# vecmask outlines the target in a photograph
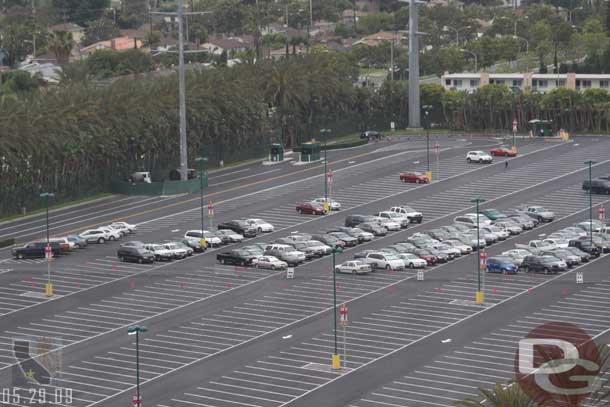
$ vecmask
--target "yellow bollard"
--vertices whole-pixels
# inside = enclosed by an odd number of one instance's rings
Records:
[[[484,300],[484,292],[482,291],[477,291],[475,297],[475,301],[477,305],[479,305],[483,304]]]
[[[512,146],[512,147],[511,149],[513,153],[517,153],[517,148],[516,146]]]
[[[328,200],[325,200],[324,202],[324,206],[323,204],[325,210],[327,211],[325,212],[329,212],[330,206]]]
[[[431,171],[427,171],[426,174],[427,179],[428,177],[428,182],[432,182],[432,173]]]
[[[45,295],[48,297],[52,297],[53,295],[53,284],[51,283],[46,283],[45,286]]]
[[[337,370],[341,369],[341,362],[340,355],[338,354],[333,354],[332,357],[332,369]]]

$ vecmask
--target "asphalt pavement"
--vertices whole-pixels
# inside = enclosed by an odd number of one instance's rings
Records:
[[[610,304],[606,257],[557,276],[484,275],[485,306],[474,305],[476,258],[475,254],[426,270],[424,281],[418,281],[416,270],[338,276],[338,302],[349,304],[350,320],[345,341],[339,330],[339,354],[347,350],[347,364],[339,373],[330,369],[330,355],[334,350],[331,260],[327,257],[296,267],[294,279],[286,279],[285,273],[217,265],[215,255],[220,248],[179,261],[149,265],[119,263],[115,253],[118,242],[88,248],[52,262],[52,276],[58,293],[51,300],[43,296],[46,262],[13,260],[7,254],[0,264],[7,271],[0,275],[0,381],[4,388],[14,388],[16,377],[22,377],[13,349],[16,338],[43,345],[31,353],[58,361],[51,386],[44,386],[31,379],[29,385],[47,389],[50,395],[70,389],[73,400],[52,405],[124,405],[132,401],[135,382],[135,340],[126,334],[126,326],[138,323],[148,328],[139,341],[142,393],[146,405],[171,406],[214,406],[345,405],[450,406],[457,399],[476,393],[476,387],[510,379],[514,341],[501,335],[519,337],[546,320],[570,320],[601,340],[607,340],[608,318],[603,311]],[[343,210],[323,217],[295,213],[295,202],[323,196],[324,165],[319,162],[300,167],[287,163],[269,166],[255,164],[220,172],[211,177],[206,199],[215,200],[217,211],[213,223],[241,217],[260,217],[276,225],[276,232],[246,241],[270,241],[297,231],[310,233],[341,224],[347,214],[370,214],[404,203],[424,213],[424,223],[346,251],[337,257],[338,262],[349,259],[356,251],[385,247],[414,233],[450,223],[457,214],[474,211],[470,199],[479,196],[487,199],[484,207],[509,208],[524,204],[540,204],[556,212],[559,220],[493,246],[493,254],[588,218],[588,197],[579,186],[588,173],[583,161],[595,159],[594,175],[610,173],[610,142],[592,137],[571,142],[520,140],[519,157],[510,159],[506,168],[501,157],[491,165],[467,164],[464,158],[467,150],[488,149],[503,142],[496,139],[442,139],[439,154],[430,153],[429,162],[434,182],[429,185],[402,184],[398,179],[399,171],[428,169],[425,140],[383,142],[343,151],[329,151],[327,161],[334,174],[329,195],[343,204]],[[201,227],[198,194],[179,197],[136,198],[114,197],[52,213],[55,235],[116,219],[138,223],[137,240],[160,241],[181,236],[187,230]],[[29,239],[41,237],[42,221],[36,217],[0,225],[0,232]],[[607,206],[608,196],[594,196],[594,204]],[[17,402],[12,398],[1,405],[27,405],[25,397]],[[583,272],[586,284],[576,284],[575,273]]]

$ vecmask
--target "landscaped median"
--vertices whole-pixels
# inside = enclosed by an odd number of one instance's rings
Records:
[[[325,147],[325,145],[321,143],[320,150],[330,150],[346,148],[355,147],[365,145],[368,143],[368,139],[358,139],[354,140],[349,140],[336,143],[328,143]],[[299,146],[294,148],[293,147],[293,152],[301,153],[301,147]]]

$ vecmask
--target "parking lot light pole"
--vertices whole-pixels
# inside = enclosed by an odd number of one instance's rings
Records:
[[[328,134],[333,130],[330,129],[321,129],[320,132],[324,138],[324,207],[328,213],[330,207],[328,201],[328,191],[327,168],[327,138]]]
[[[591,186],[592,178],[592,165],[596,163],[596,162],[592,160],[587,160],[589,161],[585,161],[585,164],[588,164],[589,168],[589,227],[590,225],[589,230],[590,246],[592,251],[593,246],[592,237],[592,222],[593,218],[592,197],[592,184]]]
[[[340,253],[343,251],[341,247],[336,247],[331,250],[332,256],[332,262],[333,284],[333,300],[334,334],[334,352],[332,358],[332,368],[337,370],[341,368],[340,354],[338,354],[337,343],[337,307],[336,284],[336,271],[335,269],[336,265],[336,261],[335,257],[336,253]]]
[[[430,120],[430,113],[433,107],[429,105],[423,105],[422,108],[424,115],[423,127],[424,127],[426,138],[426,157],[427,167],[426,176],[430,183],[432,180],[432,174],[430,168],[430,142],[429,138]]]
[[[133,404],[139,407],[141,406],[140,391],[140,383],[139,360],[139,333],[143,333],[147,331],[147,327],[135,325],[128,327],[128,335],[136,335],[136,394],[137,404]]]
[[[204,187],[203,183],[205,164],[208,160],[208,156],[204,157],[198,157],[194,160],[200,165],[200,199],[201,221],[201,229],[203,234],[204,226],[204,196],[203,191]]]
[[[46,258],[47,262],[47,282],[45,286],[45,293],[47,297],[51,297],[53,294],[53,286],[51,280],[51,258],[49,253],[48,255],[46,251],[50,246],[49,221],[49,198],[54,198],[56,194],[52,193],[44,192],[39,195],[45,200],[46,214],[46,237],[47,249],[45,249],[45,256],[50,256]]]
[[[480,218],[479,209],[479,204],[486,201],[482,198],[478,197],[473,199],[469,202],[476,203],[477,227],[477,281],[477,291],[475,295],[475,300],[476,304],[483,304],[484,300],[484,294],[481,287],[481,252],[480,241],[479,216]]]

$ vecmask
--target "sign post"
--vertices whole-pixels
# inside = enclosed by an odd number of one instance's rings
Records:
[[[343,346],[344,364],[345,369],[347,366],[346,339],[346,330],[348,323],[348,308],[346,304],[342,304],[340,307],[340,323],[343,328]]]
[[[135,394],[132,398],[132,403],[134,407],[140,407],[142,402],[141,397],[139,394]]]
[[[417,273],[417,281],[424,281],[424,272],[422,270],[418,270]]]
[[[328,191],[328,195],[324,203],[324,207],[328,214],[329,211],[330,213],[330,203],[332,187],[333,174],[332,170],[329,169],[326,175],[327,179]]]
[[[286,278],[289,279],[293,279],[294,277],[294,268],[292,267],[288,267],[286,273]]]
[[[485,271],[486,269],[486,261],[488,256],[485,250],[481,250],[480,253],[480,258],[481,270]]]
[[[598,212],[599,220],[603,223],[605,219],[605,209],[604,207],[600,207],[598,210]]]
[[[208,206],[208,217],[210,221],[210,229],[214,228],[213,227],[214,208],[214,205],[212,201],[209,201]]]
[[[440,166],[440,145],[437,141],[434,146],[436,159],[436,173],[435,177],[438,179],[439,178]]]
[[[512,123],[513,140],[512,145],[512,150],[515,154],[517,152],[516,141],[516,134],[517,130],[518,122],[515,118]]]
[[[53,285],[51,282],[50,267],[50,263],[53,257],[52,248],[50,244],[45,245],[45,257],[47,261],[48,265],[47,269],[48,273],[48,279],[46,284],[45,285],[45,294],[48,298],[53,296]]]
[[[581,272],[577,272],[576,275],[576,283],[578,284],[582,284],[584,281],[583,273]]]

